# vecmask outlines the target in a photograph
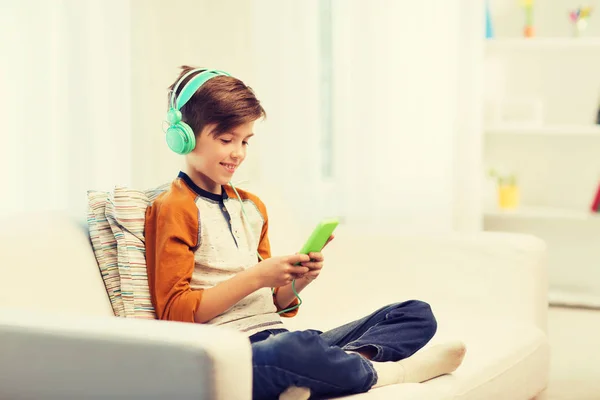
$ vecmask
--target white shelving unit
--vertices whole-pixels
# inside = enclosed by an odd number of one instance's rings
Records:
[[[593,223],[600,224],[600,214],[589,212],[565,208],[541,206],[536,207],[532,206],[522,206],[514,210],[505,210],[498,208],[488,208],[485,214],[487,217],[502,218],[536,219],[551,220],[584,221],[589,221]]]
[[[581,49],[593,51],[600,51],[600,38],[592,37],[579,38],[563,37],[548,37],[544,38],[516,38],[490,39],[486,40],[486,52],[496,51],[519,50],[547,50],[551,51],[558,50],[562,50]]]
[[[545,241],[548,247],[550,303],[600,307],[600,214],[589,209],[600,180],[600,126],[595,124],[595,115],[600,105],[600,37],[547,37],[526,38],[504,37],[485,40],[486,120],[484,126],[484,164],[486,168],[498,168],[514,172],[520,189],[520,205],[514,210],[498,209],[494,196],[488,196],[484,205],[483,224],[484,230],[517,232],[535,235]],[[504,116],[512,114],[499,112],[496,108],[506,100],[513,109],[523,99],[532,100],[530,123],[521,115],[512,121]],[[512,23],[513,17],[505,16],[505,27]]]
[[[498,124],[496,125],[491,125],[486,128],[486,134],[491,135],[521,135],[525,136],[529,135],[544,136],[571,136],[575,137],[580,136],[588,136],[600,139],[600,125],[553,125],[543,126],[516,124]]]

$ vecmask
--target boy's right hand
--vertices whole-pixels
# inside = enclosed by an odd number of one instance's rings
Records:
[[[260,287],[278,287],[287,285],[293,280],[298,278],[309,272],[309,268],[300,265],[296,266],[293,264],[304,262],[310,262],[309,256],[304,254],[293,254],[295,255],[274,257],[268,259],[260,262],[253,267],[252,271],[256,274]]]

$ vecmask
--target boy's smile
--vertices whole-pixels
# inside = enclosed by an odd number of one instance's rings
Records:
[[[233,174],[238,166],[237,164],[233,164],[221,163],[229,173]]]
[[[215,136],[212,132],[215,127],[214,124],[207,125],[197,137],[195,150],[186,155],[186,173],[199,187],[212,193],[221,194],[221,186],[228,183],[237,169],[245,159],[249,139],[253,136],[254,121],[234,127],[231,131]]]

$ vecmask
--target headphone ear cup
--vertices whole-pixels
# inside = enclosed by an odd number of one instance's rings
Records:
[[[180,122],[179,125],[181,126],[185,133],[184,134],[187,146],[184,153],[185,154],[192,152],[196,146],[195,134],[190,126],[184,122]]]
[[[183,122],[180,122],[169,127],[166,132],[166,140],[168,145],[171,150],[178,154],[183,155],[190,153],[195,147],[195,136],[190,126]]]

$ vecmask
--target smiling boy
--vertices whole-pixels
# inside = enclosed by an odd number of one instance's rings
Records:
[[[224,72],[184,67],[171,89],[167,142],[170,148],[185,157],[185,170],[180,172],[167,191],[161,194],[147,209],[145,224],[147,272],[152,302],[159,319],[216,325],[238,331],[248,336],[252,349],[254,399],[307,399],[311,394],[320,397],[366,392],[372,388],[398,383],[423,381],[454,371],[462,361],[466,349],[461,342],[435,346],[416,354],[436,333],[437,323],[428,304],[417,299],[388,305],[363,318],[326,332],[311,330],[289,332],[280,317],[293,317],[298,311],[298,301],[292,289],[292,280],[298,293],[318,277],[324,263],[323,253],[297,254],[272,257],[268,234],[269,221],[265,205],[257,196],[242,190],[237,191],[229,184],[236,170],[246,158],[250,141],[254,133],[254,122],[266,114],[252,90],[241,81]]]

